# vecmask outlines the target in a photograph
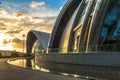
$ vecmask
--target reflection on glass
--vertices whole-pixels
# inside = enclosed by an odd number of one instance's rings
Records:
[[[100,44],[118,44],[120,42],[119,38],[120,36],[120,32],[119,34],[120,30],[120,4],[119,3],[120,1],[118,0],[113,1],[111,0],[111,2],[109,6],[112,6],[110,7],[109,8],[106,15],[103,25],[100,38]],[[113,3],[114,1],[114,5]]]
[[[45,72],[51,72],[47,69],[38,67],[38,66],[34,64],[34,60],[29,58],[25,59],[22,59],[10,60],[7,62],[13,65],[22,67],[29,68],[36,70],[39,70]],[[28,63],[32,65],[31,66],[27,66]],[[31,61],[26,60],[29,59]]]
[[[88,3],[88,1],[86,0],[84,2],[83,0],[83,5],[81,6],[82,8],[81,13],[79,17],[78,24],[77,22],[78,26],[81,22],[83,22],[85,15],[86,10]]]
[[[44,53],[44,50],[43,46],[40,41],[36,40],[36,41],[33,46],[32,51],[32,53]]]

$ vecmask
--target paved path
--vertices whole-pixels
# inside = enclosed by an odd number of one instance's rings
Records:
[[[64,76],[55,74],[47,73],[33,70],[29,69],[22,68],[11,65],[6,62],[7,59],[0,59],[0,80],[86,80],[84,79],[83,79],[71,77]]]

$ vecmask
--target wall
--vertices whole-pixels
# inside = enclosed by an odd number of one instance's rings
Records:
[[[115,52],[111,53],[112,52],[105,52],[101,53],[103,52],[99,53],[98,52],[96,53],[78,53],[80,54],[76,53],[72,54],[73,53],[67,54],[57,54],[59,53],[55,54],[41,54],[36,56],[39,56],[40,61],[47,62],[52,62],[63,63],[72,64],[76,64],[91,65],[96,65],[105,66],[120,67],[120,61],[119,63],[120,59],[120,53],[118,52],[119,53]]]

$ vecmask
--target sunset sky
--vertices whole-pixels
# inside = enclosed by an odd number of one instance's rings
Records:
[[[21,35],[25,34],[25,39],[26,39],[28,31],[31,30],[35,30],[44,31],[50,33],[54,24],[56,18],[63,6],[66,2],[68,0],[0,0],[1,4],[0,5],[0,50],[14,50],[22,52],[23,47],[23,36]]]

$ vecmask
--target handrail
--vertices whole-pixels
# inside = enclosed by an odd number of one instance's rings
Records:
[[[95,52],[93,53],[97,52],[101,53],[99,52],[120,52],[120,44],[106,44],[104,45],[89,45],[88,49],[87,50],[86,52],[86,46],[80,46],[79,48],[72,46],[74,47],[62,48],[56,48],[48,49],[47,51],[45,50],[41,50],[34,53],[69,53],[67,52],[72,53],[81,53],[85,52],[83,53]]]

